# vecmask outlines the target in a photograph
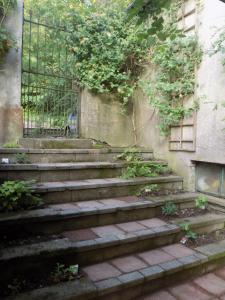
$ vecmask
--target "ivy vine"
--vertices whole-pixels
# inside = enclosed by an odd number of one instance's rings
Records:
[[[134,22],[126,23],[126,13],[122,11],[107,8],[100,12],[89,13],[88,15],[78,15],[74,12],[70,25],[70,30],[74,33],[68,36],[68,41],[72,55],[71,57],[71,71],[81,86],[87,88],[95,93],[102,94],[113,94],[125,105],[128,103],[136,87],[143,64],[147,56],[149,46],[149,39],[144,39],[140,38],[147,31],[147,25],[141,24],[138,28]]]
[[[16,2],[16,0],[0,0],[0,57],[1,57],[14,45],[14,41],[13,39],[7,30],[4,25],[4,22],[11,9],[15,6]]]
[[[155,69],[154,79],[142,81],[141,85],[145,93],[148,97],[150,105],[157,110],[160,120],[159,128],[162,135],[166,136],[169,134],[171,125],[177,125],[183,118],[192,114],[197,108],[196,101],[191,107],[187,108],[183,105],[184,100],[194,95],[195,91],[195,71],[201,60],[202,55],[202,51],[196,36],[185,36],[177,27],[176,23],[174,20],[174,12],[172,12],[172,16],[170,20],[174,21],[169,23],[163,28],[162,35],[166,38],[162,39],[157,38],[155,45],[151,48],[150,60]]]

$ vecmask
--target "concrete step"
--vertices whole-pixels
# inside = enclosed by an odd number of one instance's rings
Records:
[[[97,300],[115,300],[122,299],[127,300],[136,299],[141,296],[160,288],[168,286],[188,278],[190,279],[197,275],[204,274],[217,268],[222,267],[225,263],[225,241],[200,247],[193,250],[179,244],[174,244],[153,250],[142,252],[138,252],[133,255],[125,256],[115,259],[107,260],[99,264],[90,265],[81,269],[86,276],[82,279],[43,288],[14,297],[6,298],[9,300],[38,300],[43,299],[66,300],[85,300],[90,299]]]
[[[84,201],[96,199],[103,199],[113,197],[120,197],[132,195],[136,195],[140,190],[142,188],[150,184],[158,184],[161,189],[168,189],[182,190],[183,183],[183,179],[181,177],[173,175],[167,176],[159,176],[148,178],[144,177],[144,178],[125,179],[119,178],[97,179],[84,180],[74,181],[52,182],[45,182],[38,184],[37,183],[34,187],[38,194],[39,193],[46,203],[62,203]]]
[[[19,140],[19,146],[20,144],[23,148],[36,149],[81,149],[92,148],[94,142],[90,139],[74,139],[54,138],[23,138]]]
[[[0,148],[0,162],[4,158],[9,158],[11,162],[15,162],[16,158],[16,154],[21,153],[26,154],[28,160],[32,163],[62,163],[81,162],[85,162],[114,161],[117,155],[121,154],[126,149],[122,148],[113,148],[91,149],[32,149],[24,148],[10,149]],[[148,160],[153,160],[153,152],[150,150],[140,149],[141,155],[143,159]]]
[[[194,232],[199,233],[212,232],[223,229],[225,228],[225,214],[219,213],[208,213],[203,215],[192,217],[175,219],[173,222],[174,224],[179,225],[184,223],[188,223]]]
[[[152,293],[144,295],[135,299],[136,300],[175,300],[179,299],[188,300],[194,299],[196,300],[211,299],[215,300],[224,299],[225,285],[225,268],[224,266],[209,273],[197,276],[191,279],[187,278],[184,281],[176,283],[172,285],[163,287],[156,291]]]
[[[125,255],[130,255],[137,252],[146,251],[179,242],[184,234],[178,224],[182,223],[182,220],[174,221],[175,224],[168,223],[158,218],[151,218],[105,226],[92,227],[85,229],[81,229],[63,232],[61,236],[55,239],[49,235],[49,241],[41,242],[37,240],[22,246],[13,247],[9,247],[1,251],[0,264],[0,268],[5,270],[3,281],[10,280],[11,274],[23,275],[24,273],[35,272],[35,274],[42,272],[50,272],[54,267],[58,261],[62,262],[67,265],[78,264],[83,267],[95,263],[99,263],[106,260],[119,257]],[[212,213],[204,216],[189,218],[190,229],[202,233],[210,233],[219,230],[224,229],[225,216]],[[214,218],[215,222],[211,222]]]
[[[194,207],[197,194],[195,193],[181,193],[181,194],[152,198],[152,200],[141,198],[135,196],[100,200],[86,201],[75,203],[69,203],[54,205],[50,205],[43,209],[10,213],[4,213],[0,214],[0,234],[11,236],[14,238],[21,233],[34,234],[59,234],[65,231],[80,229],[99,226],[109,225],[144,219],[153,218],[160,214],[162,205],[167,201],[172,200],[175,202],[178,208]]]
[[[89,179],[106,178],[121,177],[123,169],[127,167],[130,164],[126,162],[78,162],[76,163],[57,163],[39,164],[4,164],[0,165],[0,181],[11,180],[28,180],[32,179],[38,182],[43,182],[50,181],[48,182],[59,181],[82,180]],[[166,163],[162,161],[143,161],[142,164],[148,164],[161,165],[166,166]]]
[[[10,281],[12,276],[21,276],[33,272],[40,275],[44,272],[51,272],[55,265],[60,261],[67,265],[76,264],[84,266],[125,255],[134,253],[138,251],[145,251],[177,242],[181,237],[181,231],[178,226],[167,223],[156,218],[141,220],[138,222],[130,222],[106,226],[95,227],[83,230],[72,231],[63,233],[62,238],[54,239],[49,238],[49,241],[33,243],[29,243],[23,246],[11,247],[2,250],[0,260],[0,269],[8,270],[0,280],[0,282]]]

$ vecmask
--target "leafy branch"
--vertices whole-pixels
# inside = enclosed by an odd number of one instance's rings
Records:
[[[165,25],[161,34],[163,39],[156,38],[156,44],[152,47],[150,55],[150,60],[155,69],[154,77],[150,82],[147,80],[141,82],[141,86],[148,97],[151,106],[157,109],[160,120],[159,128],[162,135],[168,136],[171,125],[177,125],[184,118],[192,114],[198,107],[195,101],[192,107],[186,108],[183,104],[184,101],[194,95],[195,89],[195,71],[201,60],[202,52],[196,36],[185,36],[177,27],[172,10],[172,16],[169,22]],[[177,9],[173,11],[177,14]]]
[[[9,33],[4,26],[4,23],[6,18],[11,10],[15,5],[16,4],[16,0],[0,0],[0,57],[1,57],[14,45],[14,41]]]

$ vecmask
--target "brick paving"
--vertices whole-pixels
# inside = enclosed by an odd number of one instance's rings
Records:
[[[153,293],[149,295],[143,296],[135,300],[225,300],[225,267],[224,267],[216,271],[196,278],[187,282],[178,284],[161,290]]]
[[[153,230],[156,228],[161,228],[165,229],[165,227],[162,227],[168,224],[164,222],[157,218],[151,218],[153,219],[149,219],[133,222],[121,223],[119,224],[102,226],[94,227],[86,229],[69,231],[63,233],[63,236],[70,239],[74,241],[80,241],[91,240],[108,236],[115,236],[119,238],[125,237],[130,233],[136,233],[140,232],[143,233],[143,230],[148,230],[152,228],[153,228]],[[177,251],[177,250],[181,251],[181,249],[175,249],[171,248],[171,251]],[[85,207],[89,204],[84,203],[84,204],[80,203]]]
[[[130,273],[136,271],[149,270],[152,274],[152,269],[148,267],[167,262],[171,262],[171,268],[176,267],[175,262],[179,263],[175,258],[175,256],[169,254],[162,249],[164,248],[159,248],[157,249],[135,254],[135,255],[124,256],[116,259],[112,259],[104,263],[100,263],[90,266],[83,268],[83,270],[90,279],[95,282],[104,279],[111,279],[119,275]],[[188,251],[189,249],[183,245],[175,244],[173,249],[180,249],[181,251],[179,257],[187,257],[191,253],[192,255],[193,251],[192,250]]]

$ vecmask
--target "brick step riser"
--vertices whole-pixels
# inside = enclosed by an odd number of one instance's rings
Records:
[[[4,270],[4,276],[0,277],[0,284],[8,282],[14,278],[18,278],[22,276],[29,276],[31,273],[41,277],[42,273],[50,273],[58,263],[69,265],[79,264],[82,267],[124,255],[132,254],[157,248],[157,247],[169,245],[179,241],[182,236],[181,232],[172,233],[159,236],[153,238],[138,240],[131,242],[109,246],[104,248],[95,249],[88,251],[77,251],[68,248],[58,252],[51,249],[51,252],[33,256],[18,258],[19,259],[8,260],[4,262],[0,262],[0,269]]]
[[[29,161],[32,163],[61,163],[82,162],[97,162],[101,161],[103,162],[114,161],[116,156],[120,153],[100,153],[102,154],[94,153],[79,153],[73,154],[65,153],[61,154],[57,153],[27,153],[25,152]],[[9,158],[11,162],[15,161],[15,154],[9,153],[8,154],[6,150],[6,154],[0,153],[0,160],[3,158]],[[144,160],[150,160],[154,158],[152,153],[143,153],[142,156]],[[19,151],[18,149],[18,153],[24,152],[25,151]]]
[[[114,178],[122,176],[122,172],[125,167],[120,167],[112,168],[114,167],[102,168],[87,168],[85,169],[79,169],[73,170],[69,169],[57,170],[28,170],[24,171],[22,170],[14,171],[16,170],[8,171],[0,171],[0,182],[4,182],[6,180],[30,180],[31,178],[37,182],[43,182],[66,181],[82,180],[91,179],[95,179]]]
[[[198,258],[193,260],[191,257],[187,257],[187,259],[181,267],[175,265],[165,269],[163,273],[155,270],[150,271],[141,275],[139,272],[133,272],[133,276],[129,277],[125,280],[121,281],[115,278],[108,284],[103,285],[96,289],[90,281],[85,279],[60,286],[47,287],[47,288],[36,290],[30,293],[24,294],[14,297],[5,298],[5,300],[27,300],[34,299],[32,300],[48,299],[50,294],[51,299],[64,300],[117,300],[121,299],[126,300],[133,300],[137,298],[151,293],[162,288],[164,289],[169,286],[179,283],[188,279],[192,279],[196,277],[213,271],[224,266],[225,264],[225,258],[224,253],[221,255],[205,255],[199,254]],[[65,289],[69,290],[70,292],[66,291]]]
[[[80,189],[72,190],[66,189],[62,191],[51,191],[50,188],[48,192],[41,192],[41,190],[38,190],[38,194],[39,193],[43,199],[45,203],[52,204],[58,204],[62,203],[75,202],[93,200],[122,197],[136,195],[141,191],[139,190],[143,188],[151,183],[147,184],[126,185],[122,185],[105,187],[92,188]],[[183,185],[181,181],[176,181],[172,182],[163,182],[165,183],[157,182],[153,182],[159,185],[159,189],[182,190]]]
[[[225,266],[225,258],[220,259],[216,259],[209,262],[198,265],[185,270],[181,270],[171,274],[167,274],[161,278],[154,279],[149,282],[141,282],[134,284],[132,284],[122,287],[117,291],[113,292],[113,288],[111,293],[109,292],[102,292],[103,295],[95,296],[91,297],[81,296],[70,298],[71,299],[64,298],[64,300],[84,300],[88,299],[93,300],[117,300],[121,299],[126,300],[133,300],[139,297],[147,295],[163,288],[164,289],[180,282],[180,283],[189,279],[193,279],[197,277],[208,273],[224,266]]]
[[[4,276],[0,280],[1,283],[11,280],[11,275],[16,276],[14,275],[20,276],[25,274],[29,275],[31,271],[38,275],[41,269],[41,273],[51,271],[57,263],[67,264],[69,265],[78,264],[83,267],[89,265],[125,255],[134,254],[138,252],[142,252],[164,246],[179,242],[184,234],[182,231],[176,229],[159,234],[156,234],[150,238],[145,238],[141,237],[131,242],[127,241],[122,243],[118,241],[110,243],[106,246],[102,247],[92,247],[89,245],[85,246],[86,248],[80,248],[74,249],[70,246],[61,250],[54,250],[54,247],[40,255],[31,255],[28,257],[22,257],[19,259],[7,260],[3,262],[0,262],[0,269],[4,270]],[[203,233],[210,233],[215,231],[224,229],[224,223],[222,220],[220,223],[208,225],[206,224],[198,224],[198,230],[196,231],[195,226],[191,226],[196,232]]]
[[[9,222],[2,222],[0,228],[0,235],[8,234],[6,235],[12,237],[20,236],[21,232],[28,235],[31,234],[59,234],[63,232],[72,230],[83,229],[91,227],[110,225],[152,218],[160,216],[162,204],[158,206],[152,207],[127,208],[126,210],[120,209],[111,213],[102,213],[98,212],[90,214],[86,214],[79,216],[71,217],[67,217],[59,216],[53,219],[43,221],[35,220],[24,220]],[[190,199],[190,201],[185,201],[185,203],[177,203],[177,207],[180,208],[194,207],[195,203],[193,199]],[[16,227],[14,226],[15,222],[18,223]]]

